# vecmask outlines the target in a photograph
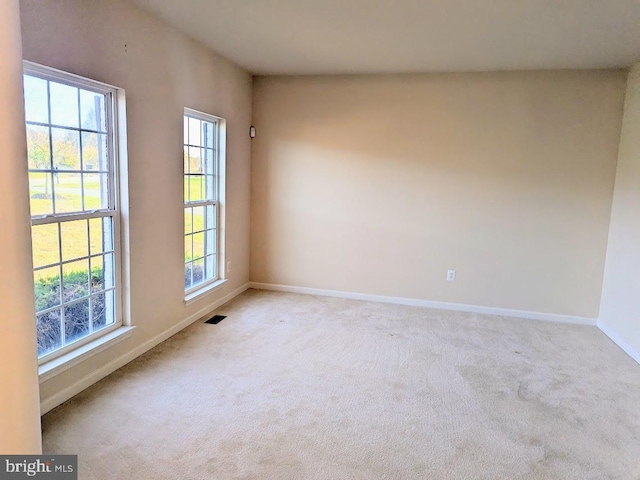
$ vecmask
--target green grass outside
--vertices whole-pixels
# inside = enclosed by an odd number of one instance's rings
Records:
[[[33,255],[34,266],[38,267],[59,262],[58,253],[58,235],[57,224],[36,226],[32,229]],[[87,230],[85,220],[62,223],[63,239],[63,260],[87,256]],[[79,177],[61,174],[56,182],[56,210],[66,212],[82,211],[82,203]],[[51,185],[47,185],[46,174],[40,173],[30,173],[31,215],[40,215],[52,212]],[[101,208],[100,187],[97,176],[95,181],[88,181],[85,177],[85,209],[89,210]],[[102,228],[102,219],[90,219],[89,224],[90,246],[91,254],[100,253],[102,242],[101,236]],[[202,230],[205,223],[204,207],[195,208],[193,216],[185,214],[184,227],[187,232]],[[204,251],[204,234],[196,234],[193,238],[195,252]],[[58,274],[57,267],[36,272],[36,280],[45,278]],[[185,260],[189,260],[193,257],[190,237],[185,237]],[[198,179],[192,177],[190,181],[193,193],[200,188]],[[78,270],[82,267],[78,264]]]

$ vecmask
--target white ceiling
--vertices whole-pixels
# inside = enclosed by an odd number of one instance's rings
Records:
[[[640,60],[640,0],[179,0],[133,0],[138,4],[243,67],[256,74],[313,74],[472,71],[625,67]]]

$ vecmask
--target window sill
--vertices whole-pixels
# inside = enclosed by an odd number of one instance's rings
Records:
[[[123,326],[84,345],[66,354],[40,365],[38,370],[39,376],[39,382],[42,383],[106,349],[118,343],[131,336],[135,327],[127,326]]]
[[[197,300],[205,294],[209,293],[218,289],[224,285],[227,281],[227,279],[221,279],[206,285],[199,289],[186,295],[184,301],[187,306]]]

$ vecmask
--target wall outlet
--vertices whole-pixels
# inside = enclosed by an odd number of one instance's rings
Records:
[[[227,272],[231,272],[232,266],[231,260],[228,260],[226,263],[226,270]]]
[[[447,277],[446,275],[447,282],[451,282],[455,281],[456,273],[456,271],[454,270],[447,270]]]

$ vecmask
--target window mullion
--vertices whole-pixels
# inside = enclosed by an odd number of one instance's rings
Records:
[[[75,214],[68,214],[50,215],[39,217],[33,217],[31,220],[32,225],[43,225],[57,223],[62,223],[79,220],[97,218],[114,217],[117,213],[113,210],[100,210]]]
[[[83,142],[81,112],[80,89],[78,89],[77,92],[78,119],[78,132],[79,150],[80,172],[81,199],[81,203],[82,211],[86,210],[85,209],[85,199],[84,178],[84,174],[82,173],[84,169],[83,158]]]
[[[79,128],[55,124],[38,122],[34,121],[26,121],[26,125],[39,126],[50,127],[60,129],[78,131],[80,130],[84,132],[91,133],[104,134],[108,134],[108,131],[95,130],[81,127]]]
[[[88,313],[89,319],[89,332],[93,333],[94,329],[93,314],[93,308],[92,306],[93,302],[91,292],[92,294],[92,268],[91,245],[91,223],[88,219],[86,222],[87,226],[87,238],[88,272],[88,299],[89,309]],[[104,268],[104,259],[103,261],[103,270]]]
[[[54,160],[53,151],[53,140],[51,122],[51,102],[50,83],[47,79],[46,83],[47,87],[47,113],[48,117],[49,151],[49,156],[50,172],[46,173],[45,182],[51,181],[52,209],[52,214],[55,214],[57,210],[56,205],[55,182],[54,168],[53,164]]]
[[[50,169],[29,169],[29,173],[50,173],[54,172]],[[64,173],[74,173],[78,174],[85,173],[87,172],[85,171],[74,169],[66,169],[65,168]],[[109,172],[105,170],[91,170],[91,173],[102,174],[108,174]],[[81,133],[85,133],[85,131],[75,130]]]
[[[108,206],[114,210],[118,208],[116,195],[117,189],[115,178],[117,167],[116,162],[115,133],[116,124],[114,114],[114,107],[115,97],[113,93],[109,93],[105,97],[106,118],[105,123],[112,126],[111,132],[107,134],[107,142],[108,147],[107,154],[108,169],[109,201]],[[102,189],[102,182],[100,182],[100,188]],[[100,162],[100,158],[98,156],[98,163]],[[101,200],[102,198],[102,190],[101,191]],[[100,150],[98,154],[100,156]]]
[[[62,259],[63,261],[62,242],[62,230],[61,225],[62,224],[58,223],[58,250],[60,262],[59,267],[59,280],[60,290],[59,294],[60,308],[60,344],[64,347],[66,338],[65,317],[64,290],[65,288],[63,270],[63,266]]]
[[[207,206],[216,205],[218,201],[210,200],[205,200],[201,201],[187,202],[185,204],[185,208],[188,207],[192,207]]]

